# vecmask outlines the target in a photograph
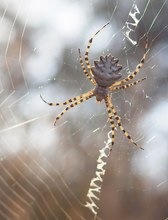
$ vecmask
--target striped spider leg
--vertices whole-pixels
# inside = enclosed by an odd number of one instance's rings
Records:
[[[47,102],[40,94],[41,99],[47,104],[51,106],[61,106],[68,105],[60,114],[55,118],[54,125],[56,125],[56,123],[69,109],[74,107],[79,104],[93,97],[93,90],[92,90],[88,92],[79,96],[74,97],[65,101],[66,102],[57,103]],[[71,104],[69,105],[67,104]]]
[[[80,49],[78,49],[80,61],[80,63],[84,73],[86,76],[91,82],[95,87],[96,83],[91,74],[89,73],[88,72],[85,67],[82,57]]]
[[[139,147],[137,143],[133,141],[132,137],[129,134],[123,127],[121,123],[121,121],[115,109],[115,108],[112,103],[110,95],[108,94],[105,100],[105,101],[107,108],[109,116],[110,124],[111,122],[112,132],[112,146],[114,143],[114,131],[115,127],[114,122],[112,118],[112,112],[113,114],[113,115],[120,129],[129,140],[130,141],[136,146],[140,148],[140,149],[144,149],[141,147]]]
[[[79,54],[80,64],[85,75],[95,87],[90,91],[81,95],[77,96],[65,101],[66,102],[56,103],[48,102],[40,96],[43,101],[47,104],[51,106],[61,106],[68,105],[55,119],[54,126],[58,120],[70,109],[91,98],[95,96],[97,102],[105,101],[106,109],[107,107],[109,121],[111,125],[112,133],[112,146],[114,145],[115,137],[115,120],[117,125],[118,125],[120,129],[129,140],[131,142],[135,145],[139,147],[133,140],[127,131],[123,127],[120,119],[112,103],[110,95],[111,91],[119,90],[128,88],[137,84],[145,80],[147,78],[143,78],[133,82],[127,84],[123,84],[128,82],[134,78],[138,73],[143,65],[146,58],[148,45],[148,38],[146,37],[145,51],[142,58],[140,62],[135,69],[136,70],[125,78],[119,81],[122,76],[120,72],[123,66],[119,64],[119,60],[110,54],[105,56],[100,56],[100,59],[94,61],[94,66],[91,67],[88,57],[90,48],[92,44],[94,37],[110,23],[108,22],[93,35],[90,39],[87,46],[85,54],[85,65],[79,48]],[[142,147],[139,148],[143,149]],[[86,63],[86,68],[85,66]]]
[[[110,87],[109,90],[112,91],[123,89],[125,89],[133,86],[136,85],[141,82],[147,79],[146,77],[143,78],[128,84],[114,87]]]
[[[111,143],[113,147],[115,140],[115,125],[113,117],[113,111],[112,113],[111,103],[109,103],[109,101],[106,97],[105,101],[106,107],[107,108],[109,121],[111,125],[112,132],[111,139]],[[111,147],[110,152],[112,149]]]
[[[127,82],[131,80],[138,74],[144,63],[147,55],[148,49],[148,36],[146,36],[145,50],[142,58],[140,62],[137,66],[134,72],[129,75],[124,79],[120,81],[114,83],[110,88],[111,90],[111,87],[120,85]]]
[[[78,49],[80,61],[80,63],[84,73],[86,76],[91,82],[95,87],[96,85],[96,83],[93,77],[93,75],[90,63],[89,64],[89,59],[88,57],[90,48],[93,41],[93,40],[97,34],[101,32],[110,22],[107,23],[98,30],[90,39],[87,46],[85,54],[85,62],[87,67],[89,71],[89,74],[85,67],[82,57],[80,49]]]

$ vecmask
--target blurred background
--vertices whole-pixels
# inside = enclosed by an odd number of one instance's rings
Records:
[[[128,1],[116,0],[89,0],[85,1],[77,0],[28,0],[0,0],[0,178],[0,220],[50,220],[54,219],[63,220],[88,220],[92,219],[113,220],[165,220],[168,216],[168,105],[168,71],[168,46],[167,42],[168,36],[168,4],[167,0],[162,1],[152,0]],[[93,88],[91,84],[86,78],[80,66],[78,52],[80,47],[83,57],[89,39],[98,29],[108,21],[111,23],[94,40],[89,56],[91,63],[101,55],[110,54],[118,57],[123,67],[122,74],[124,78],[134,69],[144,54],[145,34],[148,33],[149,41],[149,52],[145,64],[135,79],[147,77],[145,81],[129,89],[116,91],[112,95],[112,99],[125,128],[137,143],[145,149],[144,151],[138,149],[126,139],[118,128],[116,132],[115,144],[111,155],[108,159],[101,192],[98,196],[100,200],[95,202],[99,208],[96,219],[92,212],[84,206],[91,179],[95,176],[97,160],[100,151],[105,145],[108,133],[111,129],[104,103],[98,104],[93,98],[70,110],[58,121],[57,126],[53,127],[53,122],[56,116],[62,111],[63,107],[51,107],[45,104],[40,98],[40,93],[48,102],[60,102],[88,91]],[[139,11],[136,15],[138,26],[129,25],[133,30],[129,36],[137,42],[135,46],[124,36],[129,24],[135,22],[129,15],[132,8],[132,13]]]

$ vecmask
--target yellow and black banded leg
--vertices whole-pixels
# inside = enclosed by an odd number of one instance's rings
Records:
[[[126,85],[115,87],[110,87],[110,91],[120,90],[121,89],[125,89],[135,85],[145,80],[146,78],[147,77],[140,79],[134,82],[130,83]]]
[[[147,55],[148,49],[148,36],[146,36],[146,41],[144,54],[140,62],[137,66],[134,72],[129,75],[124,79],[120,81],[113,84],[113,86],[115,86],[120,85],[129,81],[135,77],[137,75],[144,63]]]
[[[93,76],[90,63],[89,62],[88,56],[90,47],[91,47],[92,42],[95,36],[107,26],[110,22],[107,23],[96,32],[90,39],[87,46],[85,54],[85,60],[87,67],[89,70],[91,76]]]
[[[69,109],[74,107],[79,104],[91,98],[92,96],[93,98],[93,94],[90,94],[90,95],[82,97],[82,98],[71,104],[64,109],[56,118],[54,122],[54,126],[55,126],[57,122]]]
[[[112,137],[111,135],[112,141],[112,147],[114,145],[115,139],[115,124],[113,119],[113,115],[111,107],[111,105],[108,101],[108,99],[105,99],[105,103],[107,108],[108,114],[109,117],[108,117],[111,124],[112,132]],[[112,149],[111,147],[110,152]]]
[[[80,50],[79,48],[78,50],[79,52],[80,64],[82,68],[84,73],[86,76],[91,82],[95,87],[96,83],[95,80],[91,77],[90,73],[88,73],[84,65],[84,64]]]
[[[47,104],[51,106],[61,106],[66,105],[70,103],[73,103],[74,101],[82,99],[84,97],[86,97],[92,94],[93,94],[93,90],[92,90],[88,92],[79,96],[74,97],[65,101],[66,102],[56,103],[48,102],[44,99],[43,98],[40,94],[40,96],[43,101]]]
[[[126,133],[126,131],[123,127],[121,123],[121,121],[111,101],[111,99],[109,95],[107,97],[108,103],[110,103],[111,108],[114,115],[114,117],[116,120],[118,125],[121,130],[122,132],[123,130],[124,135],[135,145],[141,149],[145,150],[141,147],[139,147],[137,143],[133,141],[133,139],[131,137],[127,131]]]

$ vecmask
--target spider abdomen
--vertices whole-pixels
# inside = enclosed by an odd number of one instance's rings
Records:
[[[112,85],[115,82],[121,78],[121,74],[119,73],[122,68],[122,67],[119,63],[118,65],[119,60],[118,59],[114,57],[110,54],[103,57],[104,56],[100,56],[100,60],[96,61],[94,61],[94,67],[92,67],[92,72],[94,76],[94,78],[97,84],[103,87],[108,87]]]

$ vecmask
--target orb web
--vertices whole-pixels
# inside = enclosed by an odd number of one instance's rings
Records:
[[[0,220],[14,220],[26,218],[27,220],[60,219],[83,219],[164,219],[168,218],[167,205],[168,201],[166,195],[168,191],[167,160],[168,156],[167,143],[167,64],[166,60],[168,48],[166,43],[168,27],[167,18],[167,0],[158,2],[153,0],[133,1],[107,1],[93,0],[86,2],[72,1],[41,1],[9,0],[0,2],[0,46],[1,50],[0,75],[0,135],[0,174]],[[119,58],[120,62],[123,66],[122,74],[124,78],[133,71],[143,55],[146,34],[149,40],[149,49],[146,61],[143,67],[136,77],[136,79],[147,77],[145,81],[134,87],[112,93],[112,99],[123,125],[137,143],[146,150],[141,151],[130,143],[116,125],[116,138],[112,151],[109,156],[110,138],[110,126],[104,104],[97,104],[94,98],[80,105],[69,111],[61,118],[56,127],[53,126],[54,118],[62,111],[61,107],[51,107],[42,102],[40,94],[48,101],[60,102],[90,90],[92,86],[85,77],[80,66],[78,54],[78,46],[84,55],[88,39],[109,20],[111,24],[103,30],[94,40],[89,53],[90,64],[101,55],[111,54]]]

